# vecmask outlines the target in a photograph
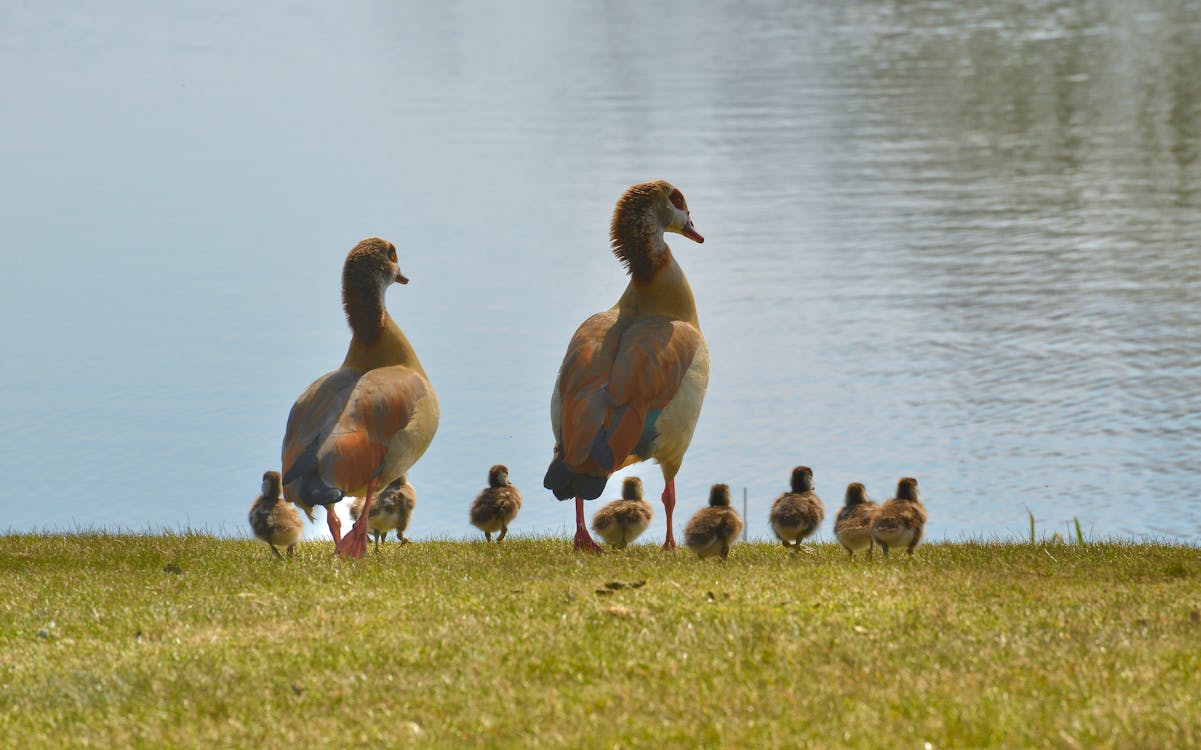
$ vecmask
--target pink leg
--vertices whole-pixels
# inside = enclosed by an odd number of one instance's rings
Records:
[[[673,525],[673,515],[676,502],[676,496],[673,478],[666,481],[664,490],[661,498],[664,506],[666,519],[667,529],[665,542],[662,548],[665,550],[675,550],[677,547],[674,536]]]
[[[333,505],[324,506],[326,510],[327,524],[335,545],[341,540],[341,522],[336,513]]]
[[[341,541],[336,544],[335,553],[340,557],[360,558],[364,556],[367,547],[368,529],[368,521],[373,500],[375,485],[374,479],[368,483],[367,491],[359,517],[352,529]]]
[[[584,511],[584,502],[582,497],[575,498],[576,522],[576,531],[573,543],[573,550],[581,552],[600,553],[602,550],[591,537],[586,526]]]

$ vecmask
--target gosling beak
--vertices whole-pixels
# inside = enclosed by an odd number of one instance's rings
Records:
[[[698,243],[704,243],[704,237],[696,230],[690,217],[689,217],[684,227],[682,228],[680,233],[684,236]]]
[[[395,278],[395,282],[403,285],[408,283],[409,279],[402,274],[398,270],[398,272]]]

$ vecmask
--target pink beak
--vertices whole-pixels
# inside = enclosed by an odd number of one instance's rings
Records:
[[[704,243],[704,237],[696,230],[690,217],[681,231],[682,235],[698,243]]]

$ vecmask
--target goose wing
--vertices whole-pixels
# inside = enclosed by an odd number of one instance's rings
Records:
[[[699,330],[689,323],[661,316],[623,320],[614,309],[592,316],[580,326],[570,343],[560,371],[557,395],[560,400],[560,424],[556,426],[562,459],[573,471],[607,475],[621,467],[635,450],[653,439],[656,416],[675,396],[703,341]]]

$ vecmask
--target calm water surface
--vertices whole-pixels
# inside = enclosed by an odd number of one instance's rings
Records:
[[[188,8],[158,3],[8,3],[0,11],[0,426],[0,471],[7,489],[1,530],[195,529],[240,536],[262,472],[274,467],[292,399],[314,378],[340,364],[348,335],[340,310],[339,270],[346,251],[365,235],[392,238],[412,284],[391,289],[387,304],[416,346],[438,392],[444,414],[436,442],[410,475],[420,497],[410,536],[466,537],[466,509],[493,462],[507,463],[526,500],[516,531],[566,533],[573,515],[539,486],[550,454],[549,396],[565,345],[580,320],[615,301],[626,280],[606,244],[612,202],[631,182],[664,177],[683,189],[706,244],[671,241],[694,289],[714,362],[708,398],[678,485],[685,518],[718,480],[748,491],[751,535],[767,536],[766,511],[795,463],[811,465],[831,513],[851,480],[882,500],[904,473],[920,477],[935,538],[1024,535],[1028,508],[1050,534],[1078,516],[1087,534],[1201,541],[1201,504],[1194,499],[1201,448],[1201,5],[1117,0],[973,4],[941,2],[791,2],[535,4],[419,3],[227,3]],[[656,495],[662,486],[657,466],[635,467]]]

